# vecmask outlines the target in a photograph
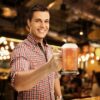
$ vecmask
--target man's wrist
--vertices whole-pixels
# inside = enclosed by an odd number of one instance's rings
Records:
[[[63,100],[63,97],[61,96],[56,96],[56,100]]]

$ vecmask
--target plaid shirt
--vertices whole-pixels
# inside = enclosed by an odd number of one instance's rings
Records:
[[[45,44],[46,56],[45,58],[45,56],[41,49],[39,48],[38,44],[32,36],[30,33],[27,38],[28,39],[26,39],[15,48],[11,55],[11,64],[12,68],[11,70],[12,84],[14,84],[14,77],[16,76],[16,72],[19,71],[26,71],[31,69],[35,69],[40,67],[46,63],[46,60],[50,59],[52,55],[53,52],[52,51],[51,47],[47,44]],[[29,90],[20,92],[18,92],[18,95],[17,100],[55,100],[54,91],[54,79],[58,77],[58,74],[54,72],[50,74],[45,78],[41,80],[36,84],[38,85],[33,86],[33,88]]]

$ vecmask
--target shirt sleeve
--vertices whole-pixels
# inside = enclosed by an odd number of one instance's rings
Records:
[[[60,74],[57,72],[55,72],[55,79],[58,78],[60,78]]]
[[[12,87],[14,85],[14,81],[16,74],[16,72],[22,71],[26,71],[29,70],[30,64],[28,60],[23,57],[18,57],[14,59],[11,61],[11,81]]]

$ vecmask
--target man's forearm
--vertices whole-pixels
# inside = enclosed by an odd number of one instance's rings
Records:
[[[62,100],[62,96],[60,84],[59,78],[58,78],[56,79],[55,80],[55,85],[54,83],[55,88],[55,92],[56,100]]]
[[[14,86],[17,91],[21,91],[25,90],[30,89],[35,85],[36,85],[37,82],[44,77],[45,77],[53,71],[50,69],[50,64],[46,63],[48,64],[46,64],[40,68],[36,70],[32,70],[24,72],[23,71],[21,72],[17,72],[15,77]]]

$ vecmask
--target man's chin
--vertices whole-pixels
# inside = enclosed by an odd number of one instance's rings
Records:
[[[41,40],[42,39],[46,37],[46,35],[44,36],[40,36]]]

